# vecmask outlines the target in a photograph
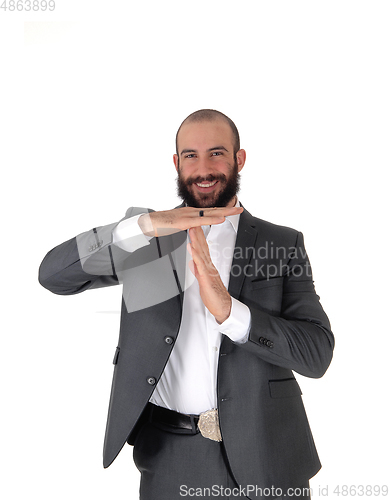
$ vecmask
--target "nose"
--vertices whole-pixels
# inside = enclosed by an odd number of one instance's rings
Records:
[[[213,167],[212,162],[209,157],[202,157],[204,158],[199,158],[197,165],[197,176],[201,177],[206,178],[215,171]]]

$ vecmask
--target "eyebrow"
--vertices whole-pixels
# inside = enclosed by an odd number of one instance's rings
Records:
[[[209,152],[217,150],[223,150],[227,152],[229,151],[223,146],[217,146],[208,149],[207,152]],[[191,149],[183,149],[180,154],[182,156],[183,154],[190,153],[195,153],[198,151]]]

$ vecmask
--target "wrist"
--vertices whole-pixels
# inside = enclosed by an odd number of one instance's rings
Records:
[[[232,302],[230,294],[229,295],[228,299],[220,314],[214,316],[216,321],[219,325],[226,321],[229,317],[231,312]]]
[[[149,236],[155,236],[154,232],[154,228],[149,214],[143,214],[138,220],[138,224],[144,235]]]

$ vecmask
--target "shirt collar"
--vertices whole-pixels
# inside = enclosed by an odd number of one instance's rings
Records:
[[[237,233],[238,229],[240,214],[236,214],[238,215],[227,216],[226,219],[227,220],[230,222],[235,232]],[[240,207],[240,204],[237,196],[237,203],[236,201],[235,207]]]

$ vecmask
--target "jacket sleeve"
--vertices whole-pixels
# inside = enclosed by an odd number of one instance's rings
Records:
[[[132,207],[126,211],[125,217],[118,222],[94,228],[79,235],[53,248],[45,257],[40,265],[38,278],[41,285],[54,293],[62,295],[76,294],[88,289],[110,286],[118,284],[118,272],[124,269],[134,267],[159,257],[155,238],[152,239],[152,244],[131,253],[124,250],[113,244],[113,229],[123,220],[144,213],[150,212],[150,210],[136,207]]]
[[[261,306],[261,302],[256,308],[252,302],[247,304],[251,313],[251,325],[248,342],[241,346],[249,350],[268,362],[283,367],[293,370],[305,376],[319,378],[325,373],[331,361],[334,347],[334,338],[328,318],[321,305],[318,296],[315,291],[310,263],[305,250],[302,233],[298,233],[295,249],[284,269],[281,314],[276,316],[265,310]]]

